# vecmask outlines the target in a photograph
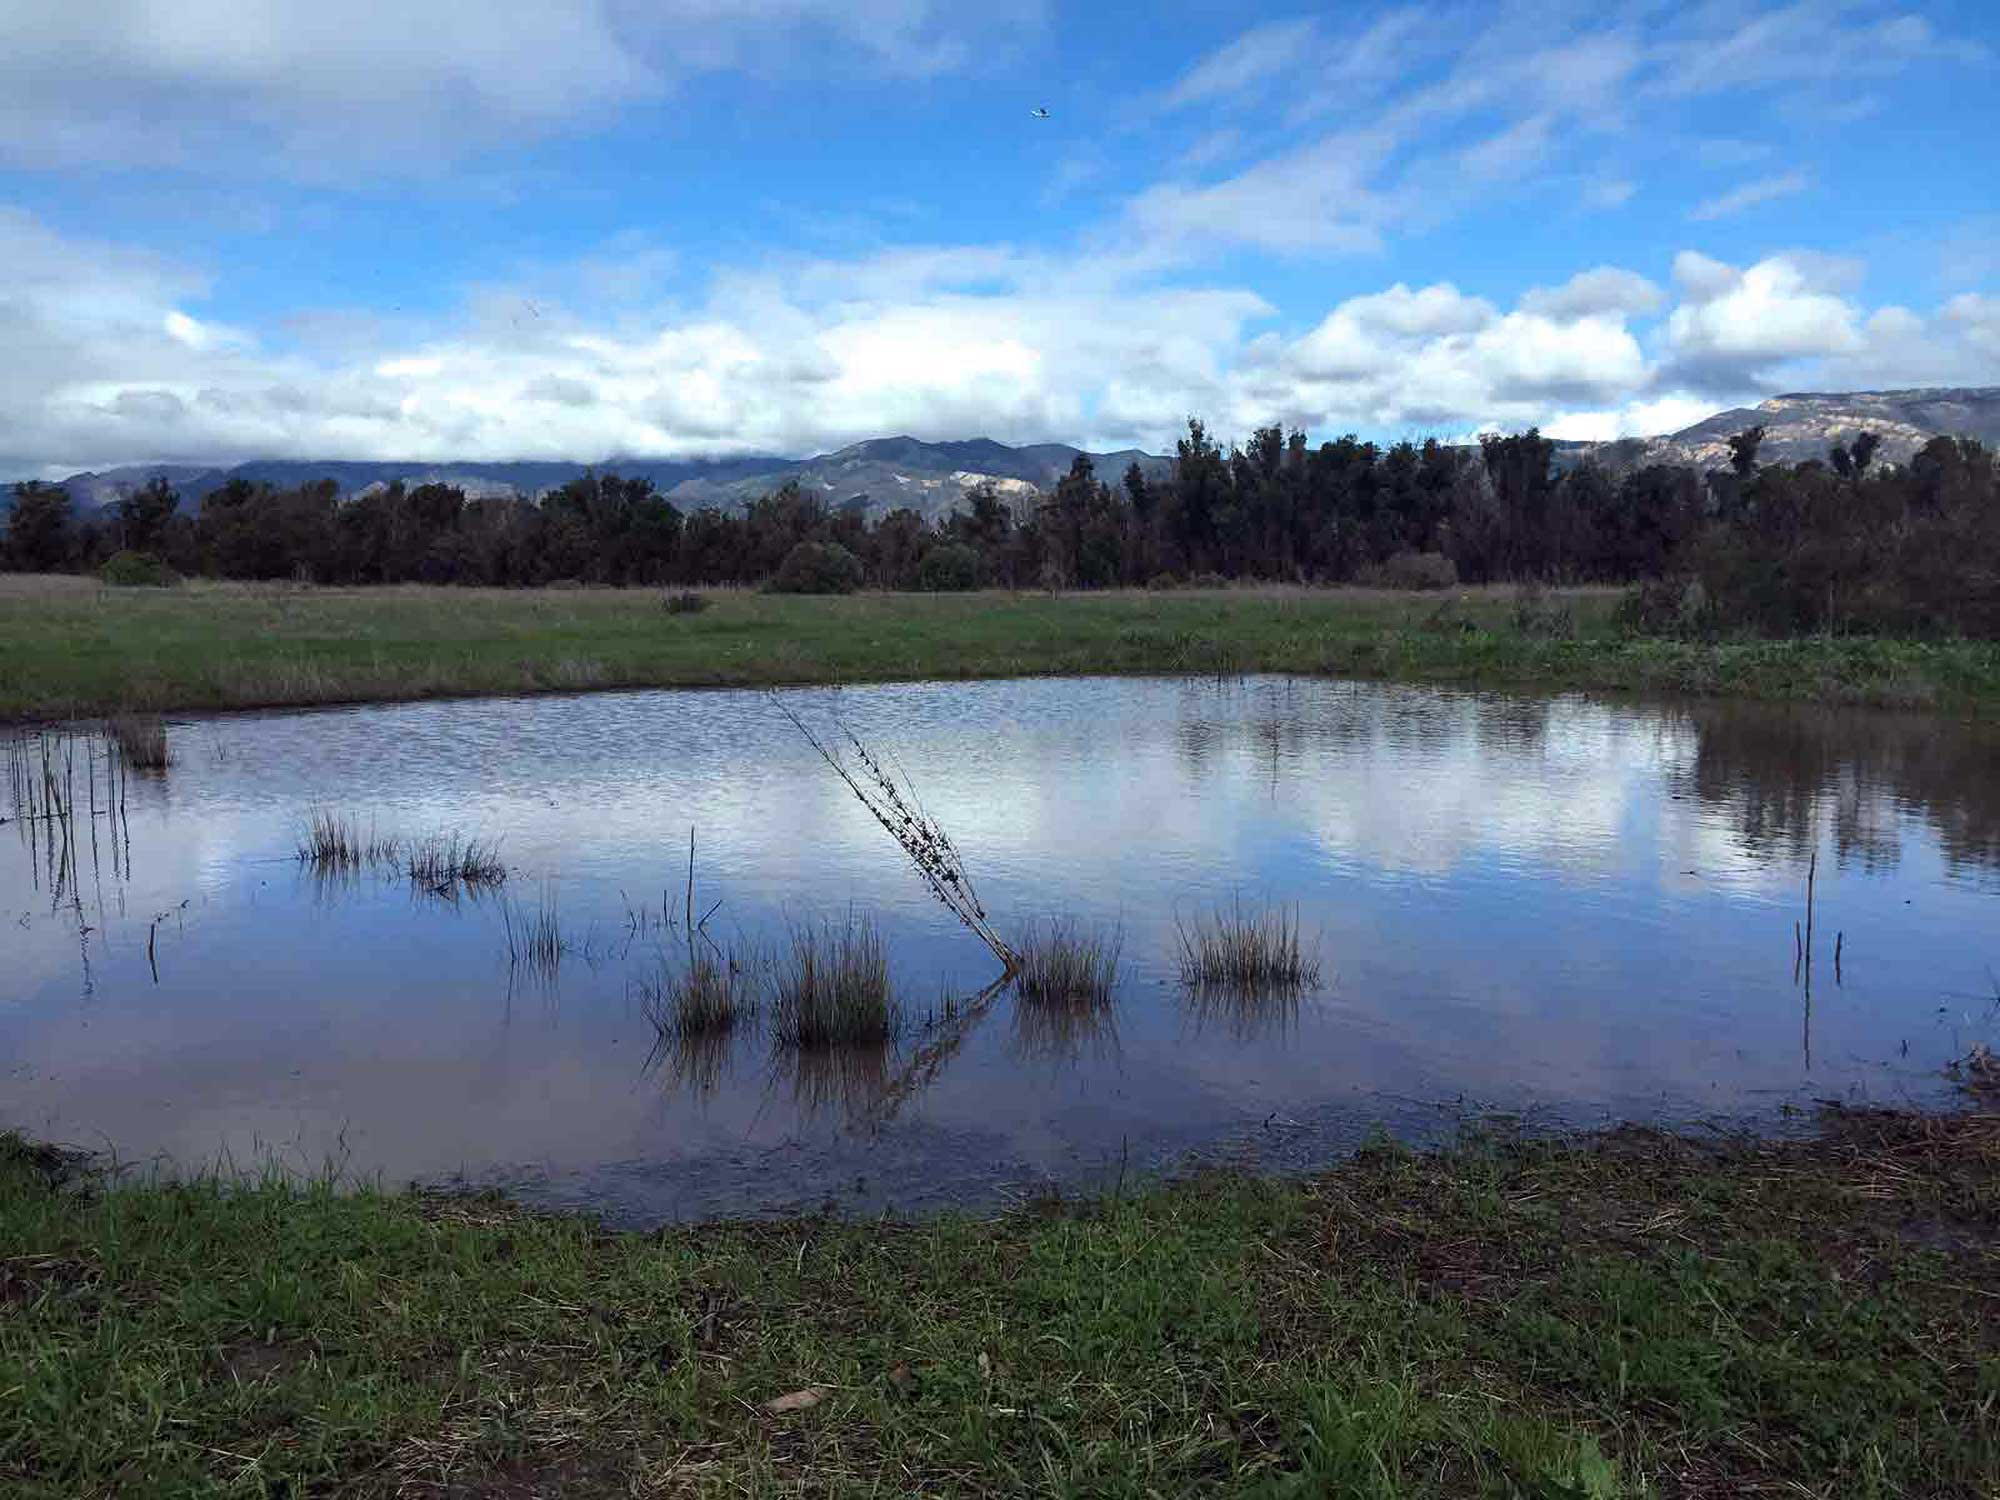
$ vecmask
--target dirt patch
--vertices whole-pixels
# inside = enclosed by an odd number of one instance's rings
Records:
[[[574,1453],[557,1457],[530,1455],[502,1461],[441,1483],[420,1483],[401,1492],[430,1500],[539,1500],[543,1497],[606,1496],[632,1493],[626,1462],[608,1454]]]
[[[24,1174],[48,1189],[59,1188],[81,1174],[91,1159],[89,1153],[69,1150],[55,1146],[27,1140],[14,1132],[0,1133],[0,1172],[11,1171]]]
[[[17,1257],[0,1261],[0,1305],[9,1308],[37,1303],[47,1298],[68,1296],[95,1284],[98,1272],[87,1263],[64,1255]]]
[[[241,1341],[223,1346],[216,1358],[217,1367],[226,1378],[238,1384],[253,1384],[268,1380],[278,1380],[312,1363],[313,1351],[305,1346],[294,1344],[270,1344],[257,1341]]]

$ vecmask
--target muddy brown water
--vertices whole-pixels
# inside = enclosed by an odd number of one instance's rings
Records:
[[[175,721],[167,771],[129,774],[116,809],[102,741],[75,741],[68,848],[16,776],[0,833],[0,1124],[176,1172],[275,1166],[387,1181],[489,1185],[625,1223],[806,1208],[909,1211],[1103,1184],[1216,1157],[1284,1170],[1328,1159],[1377,1130],[1429,1141],[1490,1110],[1548,1125],[1702,1120],[1780,1129],[1820,1099],[1933,1106],[1947,1099],[1946,1062],[2000,1036],[2000,735],[1938,718],[1741,705],[1658,706],[1277,678],[1222,683],[1128,678],[902,685],[789,694],[814,723],[844,722],[897,760],[959,844],[1000,927],[1063,914],[1120,933],[1116,1000],[1102,1014],[1051,1018],[1005,993],[967,1009],[995,964],[922,888],[893,844],[760,692],[655,692],[390,706]],[[696,902],[724,941],[771,947],[793,923],[867,912],[883,925],[912,1024],[892,1047],[824,1058],[789,1056],[756,1026],[702,1056],[658,1049],[638,987],[684,937],[658,920],[684,906],[688,828],[698,830]],[[1227,1003],[1188,994],[1175,976],[1175,922],[1234,899],[1296,903],[1323,966],[1320,986],[1291,1000]],[[301,825],[324,806],[399,838],[453,830],[498,841],[510,875],[502,894],[442,899],[383,869],[325,879],[293,857]],[[573,946],[552,976],[508,960],[506,922],[551,901]],[[1794,936],[1816,860],[1810,988]],[[14,769],[40,777],[39,748],[22,742]]]

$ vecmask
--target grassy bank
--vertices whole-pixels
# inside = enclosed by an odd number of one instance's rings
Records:
[[[9,1494],[62,1496],[340,1491],[420,1494],[915,1493],[1624,1496],[1741,1494],[1991,1496],[2000,1485],[2000,1115],[1839,1115],[1815,1141],[1717,1146],[1631,1131],[1570,1144],[1482,1141],[1436,1156],[1379,1148],[1314,1181],[1279,1184],[1221,1175],[1100,1203],[894,1226],[794,1220],[615,1235],[578,1220],[531,1216],[495,1201],[255,1188],[58,1186],[62,1164],[13,1140],[0,1147],[0,1477]]]
[[[786,684],[1053,674],[1287,671],[1428,682],[1872,703],[1990,714],[2000,710],[2000,644],[1848,640],[1698,643],[1624,637],[1611,626],[1615,592],[1579,589],[1550,596],[1575,624],[1572,636],[1519,628],[1513,589],[1460,590],[1448,596],[1285,588],[1074,595],[868,595],[814,599],[717,590],[704,611],[669,615],[658,591],[563,590],[349,589],[198,583],[174,589],[109,589],[89,580],[0,576],[0,718],[227,708],[631,686]]]

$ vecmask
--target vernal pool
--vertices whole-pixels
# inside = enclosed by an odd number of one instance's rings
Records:
[[[1379,1128],[1420,1140],[1487,1110],[1552,1124],[1709,1120],[1776,1128],[1816,1100],[1932,1105],[1947,1099],[1946,1063],[2000,1031],[2000,737],[1938,718],[1736,705],[1657,706],[1266,677],[1234,682],[1096,679],[884,686],[785,695],[808,723],[845,726],[901,767],[962,852],[1001,930],[1060,915],[1120,936],[1114,1004],[1054,1021],[1006,992],[975,1004],[996,963],[921,886],[904,856],[763,693],[661,692],[373,707],[172,722],[168,770],[119,776],[101,739],[28,736],[11,750],[14,798],[0,842],[0,1125],[177,1170],[267,1165],[402,1181],[486,1184],[626,1222],[804,1207],[902,1211],[1100,1182],[1218,1156],[1283,1170],[1324,1160]],[[680,944],[692,827],[697,903],[712,936],[769,949],[796,923],[863,913],[880,923],[911,1024],[891,1046],[802,1058],[753,1024],[701,1058],[659,1047],[640,986]],[[1320,986],[1290,1000],[1220,1005],[1182,989],[1175,968],[1177,923],[1235,900],[1294,903],[1323,966]],[[497,841],[509,875],[500,893],[437,896],[384,866],[329,878],[294,855],[305,822],[326,807],[399,839],[450,831]],[[551,974],[509,959],[508,927],[555,909],[570,949]],[[68,778],[71,817],[37,818],[50,774]],[[1799,954],[1809,867],[1816,869],[1811,973]]]

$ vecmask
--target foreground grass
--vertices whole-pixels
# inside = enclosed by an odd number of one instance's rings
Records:
[[[1701,643],[1625,637],[1611,627],[1614,591],[1572,590],[1550,596],[1574,618],[1574,636],[1554,637],[1518,629],[1512,588],[1457,591],[1449,596],[1273,588],[1158,593],[903,595],[797,598],[723,589],[701,613],[669,614],[657,590],[348,589],[205,583],[173,589],[111,589],[86,579],[0,576],[0,718],[228,708],[638,686],[736,686],[1062,674],[1296,672],[1431,682],[1812,700],[2000,712],[2000,644],[1842,639]]]
[[[1992,1496],[2000,1486],[2000,1115],[1947,1118],[1843,1114],[1814,1142],[1716,1147],[1633,1131],[1573,1144],[1478,1141],[1441,1156],[1375,1149],[1322,1178],[1283,1185],[1224,1175],[1090,1205],[882,1226],[809,1220],[612,1234],[577,1219],[536,1217],[492,1201],[253,1187],[59,1187],[60,1163],[8,1139],[0,1150],[0,1486],[17,1495],[397,1492],[410,1494],[913,1493],[1626,1496],[1727,1494]]]

